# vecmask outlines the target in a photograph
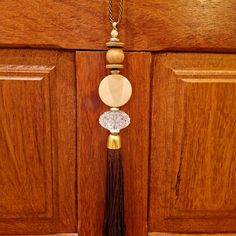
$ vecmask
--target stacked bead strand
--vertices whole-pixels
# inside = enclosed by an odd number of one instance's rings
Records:
[[[108,50],[106,55],[107,63],[106,68],[110,69],[110,75],[106,76],[101,82],[99,86],[99,95],[101,99],[106,105],[110,107],[110,110],[102,114],[99,119],[99,122],[101,126],[110,131],[107,143],[107,166],[106,189],[106,195],[104,217],[104,223],[103,236],[125,236],[124,207],[124,182],[121,149],[121,139],[119,135],[120,130],[126,127],[130,124],[130,117],[124,112],[119,109],[122,106],[128,102],[132,94],[132,87],[128,79],[120,74],[120,70],[123,68],[124,54],[123,48],[124,44],[118,39],[117,23],[114,21],[110,41],[106,43]]]
[[[120,74],[120,71],[123,67],[123,62],[125,57],[123,49],[124,45],[118,38],[118,33],[116,25],[116,22],[113,23],[113,28],[111,32],[111,36],[110,41],[106,43],[108,50],[106,55],[107,63],[106,68],[110,69],[111,74],[105,77],[101,82],[99,86],[99,95],[101,99],[107,106],[111,107],[110,111],[106,112],[102,114],[99,120],[101,126],[109,130],[113,134],[118,134],[120,130],[126,127],[130,124],[130,119],[128,115],[124,112],[119,110],[120,107],[124,105],[129,101],[132,94],[132,87],[128,79]]]

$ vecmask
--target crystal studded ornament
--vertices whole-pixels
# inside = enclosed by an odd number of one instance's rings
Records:
[[[127,127],[130,123],[130,119],[129,115],[124,112],[117,109],[111,109],[111,110],[104,113],[100,116],[99,121],[100,125],[104,128],[109,130],[112,133],[119,133],[121,129],[123,129]]]

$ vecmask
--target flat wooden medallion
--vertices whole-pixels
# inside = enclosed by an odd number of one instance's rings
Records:
[[[132,88],[131,84],[127,78],[121,75],[117,74],[113,75],[109,75],[104,78],[101,82],[99,86],[99,95],[101,99],[107,106],[114,107],[120,107],[127,103],[129,100],[132,94]]]

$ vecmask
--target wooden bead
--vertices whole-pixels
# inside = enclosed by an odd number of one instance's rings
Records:
[[[132,87],[128,79],[125,77],[121,75],[117,74],[113,74],[104,78],[101,82],[99,86],[99,95],[101,99],[107,106],[114,107],[120,107],[127,103],[129,100],[132,94]]]
[[[106,67],[108,69],[122,69],[123,67],[123,65],[121,64],[107,64]]]
[[[114,64],[119,64],[123,63],[124,59],[124,53],[122,49],[118,48],[114,48],[110,49],[107,51],[106,58],[109,63]]]
[[[107,47],[116,47],[120,48],[124,47],[124,43],[119,41],[118,42],[110,41],[106,43]]]

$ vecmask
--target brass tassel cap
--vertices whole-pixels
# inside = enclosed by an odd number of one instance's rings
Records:
[[[121,139],[119,135],[117,134],[110,134],[108,137],[107,144],[107,148],[111,150],[116,150],[121,149]]]

